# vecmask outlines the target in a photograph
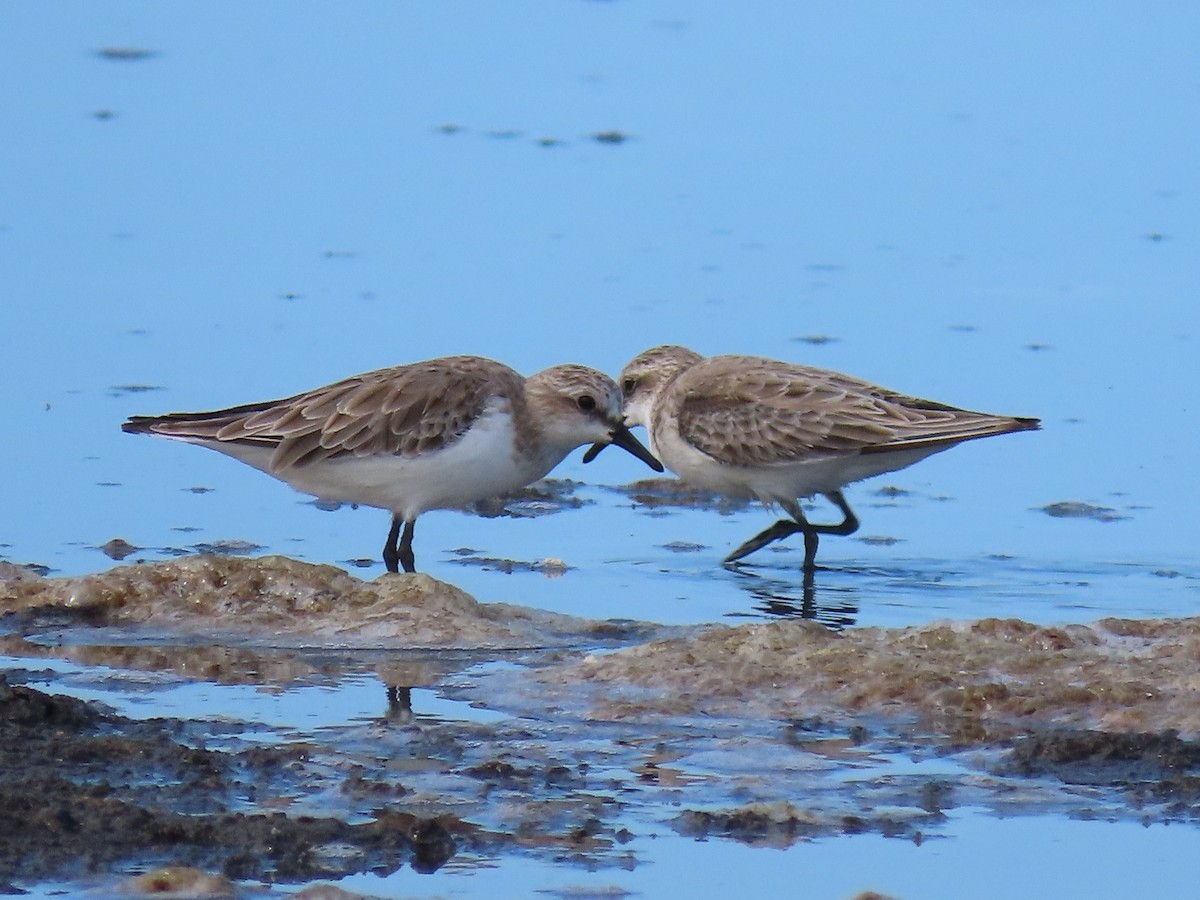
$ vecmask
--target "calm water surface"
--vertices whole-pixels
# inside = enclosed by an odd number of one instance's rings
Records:
[[[388,518],[377,510],[323,512],[281,485],[213,453],[119,433],[129,414],[211,408],[286,395],[357,372],[454,352],[492,355],[527,373],[557,362],[580,361],[613,373],[644,347],[670,340],[710,353],[747,352],[835,368],[945,403],[1043,418],[1044,431],[979,442],[849,490],[864,527],[855,539],[827,538],[813,588],[802,586],[797,546],[760,554],[742,572],[719,569],[718,559],[771,520],[765,511],[646,510],[613,489],[650,473],[615,452],[584,468],[577,452],[555,475],[580,481],[581,508],[533,519],[483,519],[433,512],[418,523],[418,565],[478,596],[588,615],[700,623],[797,612],[843,626],[1009,615],[1045,622],[1195,614],[1200,593],[1196,543],[1200,281],[1200,77],[1193,52],[1200,11],[1185,4],[757,4],[574,2],[482,5],[301,2],[285,10],[192,3],[9,3],[0,17],[0,93],[9,140],[0,141],[0,269],[4,276],[0,361],[8,438],[0,444],[0,557],[74,575],[114,564],[96,548],[120,536],[152,560],[208,542],[239,541],[321,563],[378,557]],[[610,881],[653,896],[734,870],[769,891],[803,870],[822,897],[866,887],[842,876],[876,859],[882,888],[906,896],[955,896],[953,870],[987,872],[1000,897],[1027,889],[1023,869],[1002,863],[1035,851],[1074,860],[1062,897],[1086,875],[1111,888],[1113,859],[1177,870],[1194,830],[964,816],[946,826],[948,840],[917,848],[866,836],[774,851],[670,838],[639,850],[658,864]],[[459,895],[569,885],[588,876],[510,861],[435,888]],[[559,557],[572,567],[559,579],[461,564],[459,549],[517,562]],[[1068,501],[1100,509],[1093,517],[1051,517],[1043,508]]]

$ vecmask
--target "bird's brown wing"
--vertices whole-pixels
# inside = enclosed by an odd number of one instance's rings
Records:
[[[682,438],[721,463],[744,466],[772,465],[808,459],[947,445],[978,437],[1037,427],[1036,420],[1011,418],[973,412],[900,394],[852,377],[825,370],[748,357],[713,357],[687,371],[672,388]]]
[[[492,397],[500,396],[519,403],[523,378],[498,362],[475,357],[450,357],[366,373],[283,400],[204,413],[185,413],[156,417],[138,417],[127,423],[127,429],[216,442],[236,442],[273,448],[271,468],[277,470],[335,458],[380,455],[416,455],[451,445],[469,429]]]

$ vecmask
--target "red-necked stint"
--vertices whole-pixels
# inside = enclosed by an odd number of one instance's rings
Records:
[[[646,427],[651,451],[685,482],[726,495],[756,498],[769,506],[778,505],[789,515],[738,547],[724,561],[730,564],[779,539],[801,531],[805,545],[804,571],[813,571],[820,534],[850,535],[860,526],[841,491],[845,485],[906,467],[967,440],[1040,428],[1038,419],[975,412],[908,396],[844,374],[755,356],[725,355],[708,358],[681,346],[660,346],[639,354],[622,370],[619,380],[624,398],[626,424]],[[843,512],[843,522],[833,525],[809,523],[798,500],[822,493]],[[602,447],[597,444],[584,455],[591,461]]]
[[[412,544],[415,519],[426,510],[455,508],[510,492],[542,478],[576,447],[590,443],[618,445],[660,472],[664,467],[632,436],[624,423],[620,390],[607,375],[580,365],[557,365],[526,378],[499,362],[474,356],[453,356],[369,372],[281,400],[249,404],[216,411],[132,417],[122,425],[123,431],[161,436],[217,450],[320,499],[387,509],[394,516],[382,556],[389,571],[415,572]]]

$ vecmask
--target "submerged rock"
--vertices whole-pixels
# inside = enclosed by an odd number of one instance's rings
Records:
[[[940,813],[917,809],[890,809],[868,818],[857,814],[800,808],[787,801],[753,802],[734,809],[708,810],[686,810],[673,820],[672,825],[679,834],[703,839],[713,835],[729,838],[755,846],[787,847],[801,840],[840,834],[878,833],[891,837],[907,837],[920,840],[921,826],[935,823],[943,817]]]
[[[235,885],[227,878],[189,867],[169,866],[156,869],[129,879],[118,887],[119,893],[128,896],[152,896],[172,898],[232,898],[236,896]]]

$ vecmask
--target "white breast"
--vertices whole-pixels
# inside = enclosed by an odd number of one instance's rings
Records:
[[[683,439],[673,421],[667,418],[651,438],[652,450],[664,464],[684,480],[699,487],[727,495],[757,498],[768,504],[812,496],[837,490],[845,485],[881,474],[902,469],[946,448],[924,448],[882,453],[816,457],[799,461],[758,466],[736,466],[718,462]]]
[[[408,520],[427,510],[457,508],[477,500],[508,493],[546,475],[562,458],[514,456],[513,421],[509,413],[489,406],[460,439],[448,447],[416,456],[383,455],[360,457],[340,457],[276,471],[270,468],[271,450],[244,445],[211,441],[190,441],[229,455],[281,480],[297,490],[325,500],[387,509]]]

